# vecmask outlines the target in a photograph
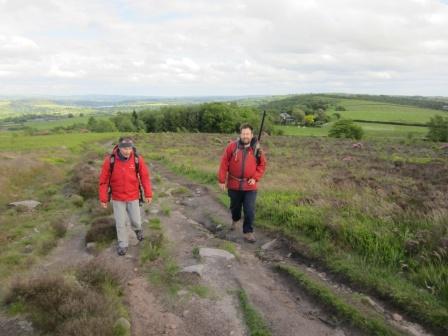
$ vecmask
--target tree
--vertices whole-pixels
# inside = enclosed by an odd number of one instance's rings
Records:
[[[291,115],[296,121],[296,123],[300,124],[303,123],[305,116],[305,112],[298,106],[294,106],[292,110]]]
[[[445,118],[439,115],[435,115],[437,116],[432,117],[428,123],[427,124],[427,125],[429,129],[427,136],[431,141],[435,141],[446,142],[448,141],[448,117]]]
[[[88,121],[87,128],[92,132],[100,132],[98,133],[105,132],[112,132],[117,131],[117,129],[115,125],[111,120],[107,119],[102,119],[98,120],[96,119],[92,116],[93,117],[90,117]]]
[[[314,115],[310,114],[309,114],[304,117],[304,121],[306,126],[310,126],[314,124]]]
[[[328,120],[327,116],[325,112],[326,111],[322,109],[318,109],[316,113],[315,114],[315,120],[320,122],[321,124],[327,122]]]
[[[334,123],[330,129],[329,134],[327,134],[331,137],[356,139],[358,140],[362,138],[363,134],[363,130],[360,126],[355,124],[352,120],[346,119],[341,119]]]

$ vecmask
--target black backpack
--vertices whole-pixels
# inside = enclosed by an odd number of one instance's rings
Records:
[[[144,191],[142,186],[141,179],[139,172],[139,155],[136,148],[132,147],[133,149],[135,168],[136,173],[139,184],[139,205],[142,205],[144,202]],[[114,168],[116,151],[118,148],[118,146],[115,146],[112,152],[109,157],[110,164],[109,169],[109,186],[108,190],[109,200],[110,202],[111,198],[112,190],[110,185],[110,181],[112,174]]]

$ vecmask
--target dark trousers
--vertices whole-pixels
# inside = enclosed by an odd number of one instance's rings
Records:
[[[253,232],[253,225],[255,214],[255,206],[257,191],[255,190],[251,191],[235,190],[228,189],[228,194],[230,198],[230,208],[232,215],[232,220],[237,221],[241,219],[242,209],[244,210],[244,214],[243,233]]]

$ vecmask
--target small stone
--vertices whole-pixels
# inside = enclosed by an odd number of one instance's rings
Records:
[[[261,248],[262,250],[266,250],[270,249],[274,246],[277,241],[277,238],[274,239],[262,245]]]
[[[202,276],[203,271],[204,267],[204,265],[202,264],[196,264],[198,265],[194,265],[188,266],[183,268],[181,272],[197,274],[198,276]]]
[[[376,303],[369,297],[367,296],[363,298],[362,301],[366,303],[372,307],[376,307]]]
[[[37,201],[33,200],[23,200],[25,201],[20,201],[9,203],[9,206],[12,207],[23,207],[27,209],[28,210],[32,210],[36,208],[37,206],[41,205],[41,203]]]
[[[188,294],[188,291],[183,289],[181,291],[180,289],[177,293],[178,296],[184,296]]]
[[[94,242],[90,242],[86,244],[86,251],[91,254],[96,252],[96,243]]]
[[[33,250],[33,246],[29,244],[25,246],[24,249],[24,253],[31,253]]]
[[[134,268],[134,272],[137,272],[138,270],[138,268]]]
[[[224,250],[211,248],[200,248],[199,253],[200,256],[203,257],[209,257],[216,258],[214,257],[221,258],[225,258],[226,260],[230,260],[235,259],[235,256],[229,252]]]
[[[403,319],[403,317],[399,314],[398,313],[394,313],[393,315],[392,313],[392,319],[398,322],[401,322]]]

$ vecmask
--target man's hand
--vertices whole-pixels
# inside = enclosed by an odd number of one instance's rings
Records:
[[[145,201],[147,204],[151,204],[152,200],[152,197],[147,197],[146,196]]]
[[[249,179],[248,179],[247,183],[250,185],[254,185],[256,182],[257,181],[253,178]]]
[[[224,183],[218,183],[219,186],[222,191],[226,191],[226,184]]]
[[[107,208],[108,206],[107,202],[101,202],[101,207],[103,208]]]

